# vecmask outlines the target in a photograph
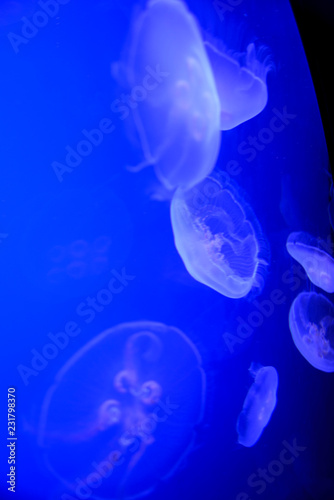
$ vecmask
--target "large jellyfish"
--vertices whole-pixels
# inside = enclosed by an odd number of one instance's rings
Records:
[[[87,498],[92,494],[99,498],[132,498],[150,492],[161,479],[165,479],[172,473],[192,446],[194,435],[194,426],[201,420],[205,395],[205,378],[199,353],[189,339],[178,329],[155,322],[135,322],[119,325],[100,334],[75,354],[59,372],[52,387],[48,391],[42,409],[39,433],[39,443],[42,447],[47,465],[56,476],[81,498]]]
[[[217,90],[220,102],[220,128],[223,130],[228,130],[252,118],[261,112],[265,107],[267,103],[268,97],[266,81],[266,76],[270,66],[268,57],[261,62],[261,49],[256,53],[255,45],[252,43],[248,45],[246,53],[233,56],[223,48],[219,49],[216,42],[205,42],[206,49],[213,71]]]
[[[238,442],[246,447],[251,447],[257,442],[268,423],[275,408],[276,404],[276,395],[278,384],[278,375],[276,369],[271,366],[263,366],[252,363],[249,370],[254,379],[254,381],[248,392],[243,405],[243,408],[238,418],[237,423]]]
[[[334,293],[334,259],[324,250],[320,248],[322,242],[304,232],[294,232],[289,235],[286,245],[289,254],[302,265],[312,283],[318,287],[329,293]]]
[[[203,43],[196,20],[182,0],[151,0],[135,24],[129,50],[129,59],[126,65],[127,81],[132,88],[131,95],[127,99],[127,103],[133,111],[136,125],[145,157],[145,161],[129,170],[138,171],[148,165],[154,165],[156,175],[166,188],[171,190],[177,187],[190,188],[205,178],[214,168],[218,155],[221,136],[219,124],[219,101],[210,64]],[[119,102],[115,103],[115,112],[122,112],[124,108]]]
[[[223,295],[232,298],[239,298],[248,294],[251,289],[261,290],[263,286],[265,268],[269,262],[269,249],[257,219],[250,206],[239,195],[237,186],[222,175],[218,178],[209,177],[193,189],[186,192],[177,189],[171,204],[171,219],[176,247],[189,273],[198,281],[212,288]]]
[[[291,306],[289,316],[289,325],[293,340],[297,348],[303,356],[311,365],[320,370],[326,372],[334,372],[334,305],[324,295],[313,292],[303,292],[298,295]]]

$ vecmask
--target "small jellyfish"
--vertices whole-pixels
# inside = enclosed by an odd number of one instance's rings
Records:
[[[334,293],[334,260],[325,249],[320,248],[321,246],[325,248],[326,244],[304,232],[292,232],[287,239],[286,247],[290,255],[302,265],[311,282],[315,285],[328,293]]]
[[[246,447],[251,447],[258,441],[264,429],[267,425],[276,406],[276,396],[278,384],[278,375],[276,369],[271,366],[263,366],[252,363],[249,370],[254,379],[254,381],[249,390],[245,399],[242,410],[238,418],[237,423],[238,442]]]
[[[135,24],[130,44],[128,60],[125,65],[126,80],[131,88],[131,96],[124,96],[115,102],[113,108],[116,113],[123,113],[128,109],[122,102],[131,108],[145,158],[144,162],[128,169],[136,172],[149,165],[153,165],[159,181],[169,190],[179,187],[190,188],[205,178],[213,170],[218,156],[221,137],[219,122],[219,100],[210,64],[207,56],[196,20],[182,0],[151,0]]]
[[[69,252],[72,257],[80,259],[85,259],[83,258],[87,257],[90,251],[90,246],[88,242],[84,240],[75,240],[77,241],[73,241],[70,245]]]
[[[306,360],[314,367],[325,372],[334,372],[334,306],[324,295],[313,292],[303,292],[298,295],[291,306],[289,316],[289,325],[293,340],[296,347]]]
[[[263,289],[265,270],[269,262],[269,247],[263,235],[258,221],[252,209],[239,194],[237,186],[222,175],[218,178],[209,177],[193,189],[186,192],[177,189],[171,204],[171,219],[176,247],[188,271],[193,278],[230,298],[239,298],[247,295],[251,289],[258,292]]]
[[[223,49],[219,50],[217,47],[217,43],[205,42],[206,49],[213,71],[220,103],[220,126],[221,130],[229,130],[259,114],[265,107],[267,103],[268,97],[266,81],[266,75],[270,68],[267,56],[261,63],[260,59],[263,49],[259,51],[259,58],[256,52],[255,45],[252,43],[248,45],[246,53],[233,56]]]
[[[27,219],[21,236],[20,249],[20,263],[23,273],[42,297],[52,296],[52,300],[62,301],[66,298],[80,297],[98,290],[110,279],[110,270],[119,269],[124,263],[133,243],[133,235],[131,215],[126,205],[109,187],[107,183],[94,189],[82,188],[65,190],[53,196],[45,196],[32,204],[31,213],[27,212],[21,216]]]
[[[161,479],[169,477],[190,450],[195,436],[195,428],[202,418],[205,396],[205,376],[198,351],[186,335],[176,328],[159,323],[145,321],[121,324],[100,334],[77,352],[58,373],[53,384],[47,393],[42,407],[38,438],[48,468],[79,498],[88,498],[94,491],[94,497],[105,499],[132,498],[149,493]]]

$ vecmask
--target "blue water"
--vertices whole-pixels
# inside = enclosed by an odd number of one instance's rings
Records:
[[[128,61],[129,37],[146,3],[131,0],[88,3],[55,0],[47,14],[41,14],[43,2],[5,2],[0,18],[0,44],[2,57],[1,96],[1,198],[0,240],[2,344],[1,499],[14,497],[6,483],[11,465],[15,467],[15,491],[17,500],[63,500],[87,498],[124,498],[141,493],[152,499],[210,499],[330,500],[334,498],[333,438],[333,375],[312,366],[294,344],[289,328],[289,313],[292,302],[302,292],[322,293],[331,302],[333,297],[310,282],[301,265],[286,252],[286,240],[292,232],[305,232],[324,242],[327,253],[333,254],[333,238],[328,211],[331,187],[326,144],[314,88],[297,28],[288,0],[190,1],[185,2],[198,21],[203,40],[221,40],[230,54],[245,52],[249,44],[265,48],[262,55],[271,63],[266,78],[268,100],[263,110],[247,121],[221,133],[219,155],[212,168],[237,187],[244,206],[249,206],[271,251],[261,285],[242,298],[229,298],[206,283],[191,276],[176,248],[169,210],[174,192],[164,180],[170,174],[167,161],[161,178],[155,164],[136,172],[129,168],[147,160],[135,115],[125,96],[132,90],[123,61]],[[244,447],[238,443],[237,421],[253,379],[249,369],[252,363],[276,368],[278,375],[277,401],[271,417],[254,446]],[[136,431],[138,449],[132,452],[123,433],[114,446],[113,425],[133,428],[133,420],[158,411],[154,404],[168,403],[160,417],[168,415],[144,438]],[[127,470],[117,468],[109,478],[121,486],[108,488],[107,480],[100,475],[96,484],[83,491],[72,487],[78,478],[87,479],[91,463],[103,461],[105,452],[114,463],[127,450]],[[90,349],[100,334],[114,328],[122,333],[121,341],[111,336],[109,348]],[[147,330],[151,324],[178,329],[176,340],[158,333],[152,347],[145,340],[154,338]],[[15,437],[7,433],[7,394],[15,394],[15,432]],[[144,321],[144,342],[127,342],[125,323],[135,328]],[[211,129],[200,121],[190,122],[193,138]],[[127,105],[123,116],[115,111],[120,98]],[[186,85],[178,86],[179,105],[183,102]],[[159,125],[159,113],[145,118]],[[177,158],[177,149],[171,150],[167,159]],[[189,150],[188,159],[204,152]],[[161,140],[160,128],[151,133]]]

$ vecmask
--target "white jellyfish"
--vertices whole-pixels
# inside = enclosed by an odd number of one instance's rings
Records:
[[[289,254],[302,265],[312,283],[318,287],[329,293],[334,293],[334,259],[328,254],[326,250],[320,249],[321,241],[304,232],[294,232],[289,235],[286,245]]]
[[[262,48],[257,55],[254,43],[248,45],[246,53],[232,56],[230,52],[223,48],[218,48],[217,40],[212,42],[205,42],[206,49],[213,71],[220,103],[220,126],[221,130],[229,130],[259,114],[265,107],[267,103],[268,97],[266,78],[267,73],[270,68],[268,57],[261,62],[261,56]]]
[[[195,437],[196,428],[203,416],[206,389],[205,376],[200,355],[196,347],[183,332],[174,327],[150,321],[140,321],[120,324],[103,332],[91,340],[76,353],[57,374],[53,385],[49,388],[42,406],[38,437],[41,450],[49,470],[80,498],[89,496],[95,484],[94,495],[101,499],[130,499],[145,495],[152,491],[161,480],[171,476],[185,456],[191,451]],[[106,471],[106,475],[95,474],[101,470]],[[95,481],[103,476],[103,481]]]
[[[232,298],[239,298],[245,296],[253,289],[263,290],[265,269],[269,262],[269,247],[264,237],[259,223],[253,211],[240,195],[237,185],[220,174],[219,178],[210,177],[191,190],[187,191],[177,190],[171,204],[171,219],[176,247],[189,273],[198,281],[212,288],[223,295]]]
[[[325,372],[334,372],[334,306],[324,295],[313,292],[303,292],[298,295],[291,306],[289,316],[289,324],[292,337],[296,347],[306,360],[314,367]]]
[[[135,22],[131,38],[128,58],[125,68],[127,82],[131,89],[131,93],[126,104],[131,107],[145,158],[138,166],[128,168],[134,172],[153,164],[158,179],[167,189],[171,190],[177,187],[190,188],[205,178],[214,168],[218,155],[221,137],[219,122],[219,100],[210,64],[207,56],[196,20],[182,0],[151,0],[144,11]],[[124,106],[120,100],[114,102],[114,112],[122,113]]]
[[[276,405],[276,395],[278,384],[278,375],[276,369],[271,366],[263,366],[252,363],[249,370],[254,379],[254,381],[248,392],[243,405],[243,408],[238,418],[237,423],[238,442],[246,447],[251,447],[258,441],[264,429],[268,424]]]

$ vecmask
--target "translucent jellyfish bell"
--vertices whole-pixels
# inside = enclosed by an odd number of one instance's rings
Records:
[[[127,65],[127,79],[132,88],[129,106],[133,109],[134,117],[145,157],[144,163],[129,169],[136,172],[148,165],[154,165],[156,175],[166,188],[171,190],[178,187],[190,188],[205,178],[214,168],[219,150],[221,137],[219,123],[219,101],[211,68],[196,21],[182,0],[151,0],[135,24],[129,51],[129,61]]]
[[[286,245],[289,254],[302,265],[312,283],[329,293],[334,293],[334,259],[324,250],[320,248],[321,242],[315,238],[304,232],[294,232],[289,235]]]
[[[252,288],[261,290],[263,286],[265,269],[269,262],[269,248],[263,235],[258,221],[251,207],[243,200],[238,191],[237,185],[227,180],[223,175],[218,178],[209,177],[193,189],[186,192],[180,190],[176,191],[171,204],[171,219],[176,247],[189,273],[198,281],[212,288],[223,295],[232,298],[239,298],[248,294]]]
[[[169,476],[191,448],[195,433],[194,428],[202,416],[205,394],[205,378],[199,353],[189,339],[178,329],[155,322],[138,322],[119,325],[102,333],[77,352],[59,372],[43,403],[39,431],[39,443],[43,450],[46,463],[53,473],[79,498],[97,497],[106,499],[135,497],[150,492],[160,480]]]
[[[248,392],[243,405],[243,408],[238,418],[237,423],[238,442],[246,447],[251,447],[258,441],[264,429],[268,424],[276,405],[276,395],[278,384],[278,375],[276,369],[271,366],[264,367],[252,363],[250,370],[251,375],[254,377],[254,381]]]
[[[303,292],[298,295],[291,306],[289,316],[289,324],[292,337],[296,347],[303,356],[311,365],[320,370],[326,372],[334,372],[334,306],[324,295],[313,292]]]
[[[241,64],[242,57],[232,57],[226,50],[220,49],[212,42],[205,42],[206,49],[213,71],[220,103],[220,126],[221,130],[228,130],[252,118],[261,112],[265,107],[267,103],[268,97],[266,81],[266,76],[269,69],[268,58],[261,62],[257,56],[254,43],[249,44],[247,48],[246,54],[242,54],[244,60],[244,65]]]

